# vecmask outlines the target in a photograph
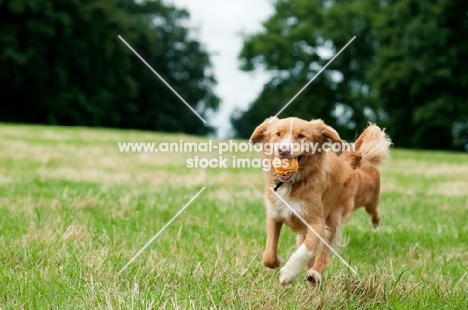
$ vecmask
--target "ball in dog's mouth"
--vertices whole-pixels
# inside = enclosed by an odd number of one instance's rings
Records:
[[[306,157],[305,155],[301,155],[292,158],[288,158],[288,166],[282,165],[279,167],[275,168],[276,173],[278,177],[281,182],[287,182],[291,181],[294,175],[297,171],[299,168],[300,164],[302,164]]]

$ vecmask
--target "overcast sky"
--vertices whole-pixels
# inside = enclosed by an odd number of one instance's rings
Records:
[[[258,95],[267,79],[266,73],[259,71],[252,73],[240,72],[238,58],[243,42],[241,33],[252,33],[261,29],[262,22],[273,13],[272,0],[165,0],[169,3],[173,3],[178,8],[186,8],[191,14],[190,25],[199,30],[194,36],[205,45],[205,49],[211,54],[211,59],[218,84],[215,89],[215,93],[221,98],[221,106],[219,112],[207,120],[209,124],[218,128],[218,133],[220,137],[230,136],[230,124],[229,119],[234,108],[238,107],[245,109]]]

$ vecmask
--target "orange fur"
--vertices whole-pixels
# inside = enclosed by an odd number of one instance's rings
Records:
[[[347,220],[354,209],[355,171],[364,161],[377,162],[381,156],[385,156],[385,141],[389,141],[388,137],[375,125],[370,125],[357,140],[358,144],[354,150],[349,150],[340,155],[330,152],[312,152],[311,149],[288,153],[280,158],[296,158],[303,157],[298,171],[294,173],[291,179],[280,187],[277,192],[290,206],[294,208],[307,223],[331,245],[336,244],[336,238],[340,233],[340,228]],[[290,229],[298,234],[298,249],[282,269],[280,273],[280,284],[288,284],[297,277],[299,269],[307,268],[307,280],[313,283],[317,283],[328,262],[328,248],[323,246],[315,234],[310,231],[270,189],[274,187],[279,178],[273,167],[266,173],[267,186],[266,190],[267,232],[266,248],[263,257],[264,265],[271,268],[276,268],[281,265],[277,252],[277,245],[282,225],[287,225]],[[296,118],[278,119],[269,118],[255,129],[250,139],[251,143],[299,143],[303,141],[310,143],[315,143],[320,147],[324,147],[325,143],[336,142],[342,142],[337,132],[320,120],[307,121]],[[267,158],[271,160],[279,154],[263,154]]]
[[[355,148],[361,149],[363,139],[369,139],[372,135],[374,140],[381,141],[379,145],[370,146],[379,149],[378,154],[372,157],[362,159],[360,167],[354,171],[354,189],[353,193],[354,207],[354,211],[360,207],[365,207],[366,212],[370,215],[373,226],[376,228],[380,225],[380,219],[377,208],[378,206],[380,195],[380,173],[377,167],[383,160],[389,156],[388,151],[391,144],[390,140],[385,134],[383,130],[379,130],[378,127],[371,125],[358,139],[355,144]],[[346,152],[339,152],[338,156],[346,156]]]
[[[353,194],[354,204],[354,211],[360,207],[364,206],[366,211],[371,217],[372,224],[376,229],[380,224],[380,219],[377,208],[378,207],[380,191],[380,174],[377,167],[368,162],[364,162],[359,169],[356,170],[354,176],[354,190]]]

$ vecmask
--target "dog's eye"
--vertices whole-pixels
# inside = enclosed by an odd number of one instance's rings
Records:
[[[306,137],[302,134],[298,134],[298,139],[301,139]]]
[[[277,131],[276,136],[280,137],[278,136],[281,136],[281,134],[282,133],[278,132]]]

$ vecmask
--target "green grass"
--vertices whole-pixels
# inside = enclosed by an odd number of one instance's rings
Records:
[[[0,125],[0,309],[199,309],[206,308],[239,309],[381,309],[467,309],[468,302],[468,154],[396,150],[382,168],[382,191],[380,209],[383,225],[374,231],[363,209],[356,211],[343,231],[350,243],[339,252],[359,273],[354,276],[336,257],[332,258],[320,287],[311,287],[302,276],[291,285],[282,288],[278,283],[278,271],[263,267],[261,260],[265,238],[263,196],[264,181],[261,169],[187,169],[186,160],[196,154],[120,153],[116,142],[204,141],[203,139],[180,135],[166,135],[132,131],[104,130],[32,126],[10,126]],[[121,275],[116,274],[143,245],[203,187],[207,188]],[[284,228],[280,243],[280,255],[286,260],[294,250],[294,234]],[[254,159],[259,154],[246,154]],[[198,154],[202,156],[218,156],[214,154]],[[229,160],[233,154],[224,154]]]

